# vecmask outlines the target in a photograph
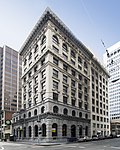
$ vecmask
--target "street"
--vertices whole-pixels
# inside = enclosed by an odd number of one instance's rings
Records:
[[[0,142],[0,150],[28,150],[28,149],[31,150],[35,149],[38,150],[64,150],[62,149],[67,150],[84,150],[82,149],[89,150],[116,150],[116,149],[120,150],[120,138],[115,138],[117,139],[110,139],[97,141],[93,141],[80,143],[75,143],[65,144],[57,145],[45,146],[41,146],[34,144],[25,144],[14,142],[15,143],[11,142]]]

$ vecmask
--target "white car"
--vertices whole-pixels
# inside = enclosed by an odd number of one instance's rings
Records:
[[[120,134],[118,134],[117,137],[120,137]]]

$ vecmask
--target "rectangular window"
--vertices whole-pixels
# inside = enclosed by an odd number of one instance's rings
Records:
[[[65,75],[63,75],[63,82],[66,83],[67,83],[67,76]]]
[[[62,53],[64,60],[68,60],[68,56],[63,53]]]
[[[63,85],[63,91],[66,95],[67,93],[68,88],[67,87]]]
[[[76,74],[75,70],[71,70],[71,73],[75,78]]]
[[[59,49],[57,48],[53,45],[53,50],[58,53],[59,53]]]
[[[29,61],[32,57],[32,52],[30,52],[28,56]]]
[[[58,71],[54,69],[53,70],[53,76],[57,78],[58,78]]]
[[[42,101],[46,100],[45,99],[45,93],[42,93],[41,96]]]
[[[92,119],[95,120],[95,115],[92,115]]]
[[[58,90],[58,82],[54,81],[53,82],[53,88]]]
[[[78,83],[78,89],[81,90],[82,90],[82,85]]]
[[[41,66],[45,64],[45,59],[44,57],[41,61]]]
[[[71,80],[71,86],[74,87],[75,87],[75,81],[73,80]]]
[[[73,99],[71,100],[72,106],[75,106],[75,100]]]
[[[68,66],[65,64],[63,64],[63,68],[66,72],[68,70]]]
[[[82,64],[82,60],[81,57],[78,56],[78,63]]]
[[[58,94],[53,92],[53,99],[54,101],[58,101]]]
[[[58,66],[58,62],[59,62],[57,58],[53,57],[53,63]]]
[[[78,98],[82,99],[82,93],[79,92],[78,94]]]
[[[35,84],[39,83],[38,82],[38,77],[37,75],[34,79]]]
[[[76,58],[75,51],[71,50],[71,57]]]
[[[80,100],[79,104],[79,108],[82,108],[82,102]]]
[[[76,91],[72,89],[71,90],[71,96],[75,97]]]
[[[38,93],[38,86],[34,88],[34,92],[35,94]]]
[[[46,76],[46,70],[43,70],[41,74],[42,74],[42,78],[45,78]]]
[[[32,81],[30,81],[29,84],[29,88],[32,88]]]
[[[35,66],[34,68],[34,72],[37,72],[38,68],[38,66]]]
[[[67,104],[67,97],[65,96],[63,96],[63,103],[66,104]]]
[[[74,65],[75,65],[75,62],[72,58],[71,60],[71,64]]]
[[[32,72],[29,72],[28,77],[31,77],[32,76]]]
[[[45,90],[45,84],[46,86],[45,81],[41,83],[41,86],[42,90]]]
[[[29,91],[28,93],[29,99],[32,95],[32,91]]]

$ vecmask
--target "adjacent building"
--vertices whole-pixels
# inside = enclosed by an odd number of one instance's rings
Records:
[[[107,51],[104,55],[104,62],[106,66],[106,68],[107,68],[110,75],[109,82],[109,95],[110,111],[111,126],[111,130],[112,134],[120,134],[120,42],[117,43],[107,49]]]
[[[107,89],[108,83],[107,83],[109,75],[106,71],[94,57],[92,53],[88,50],[86,46],[78,40],[59,18],[48,8],[45,11],[27,39],[23,45],[20,51],[20,55],[22,56],[22,109],[17,113],[13,114],[13,133],[16,137],[17,140],[32,141],[41,142],[60,141],[64,141],[68,138],[76,138],[84,136],[91,136],[94,134],[98,134],[109,135],[109,116],[108,112],[109,108],[108,103],[108,93]],[[93,106],[95,110],[92,111]],[[97,112],[97,115],[94,113]]]
[[[1,132],[0,134],[1,138],[9,138],[10,134],[10,123],[12,118],[12,114],[17,111],[20,110],[21,106],[21,82],[20,77],[22,72],[21,67],[21,59],[18,52],[9,47],[5,45],[6,46],[0,47],[0,119],[1,117],[0,122],[1,128],[0,126]],[[6,124],[8,123],[9,125]]]
[[[110,77],[106,71],[106,70],[94,57],[91,62],[91,71],[90,69],[91,75],[91,80],[90,78],[91,83],[90,87],[91,99],[90,98],[91,106],[91,131],[92,135],[108,136],[110,133],[110,128],[109,111],[109,105],[108,88],[108,78]]]

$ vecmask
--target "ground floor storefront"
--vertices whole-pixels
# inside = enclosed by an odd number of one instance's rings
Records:
[[[66,141],[71,138],[78,138],[84,136],[91,136],[90,133],[90,120],[81,118],[68,116],[60,115],[56,115],[52,113],[47,113],[38,116],[25,119],[21,119],[17,121],[17,122],[13,124],[13,135],[14,135],[16,140],[18,141],[22,141],[41,142],[59,142]]]

